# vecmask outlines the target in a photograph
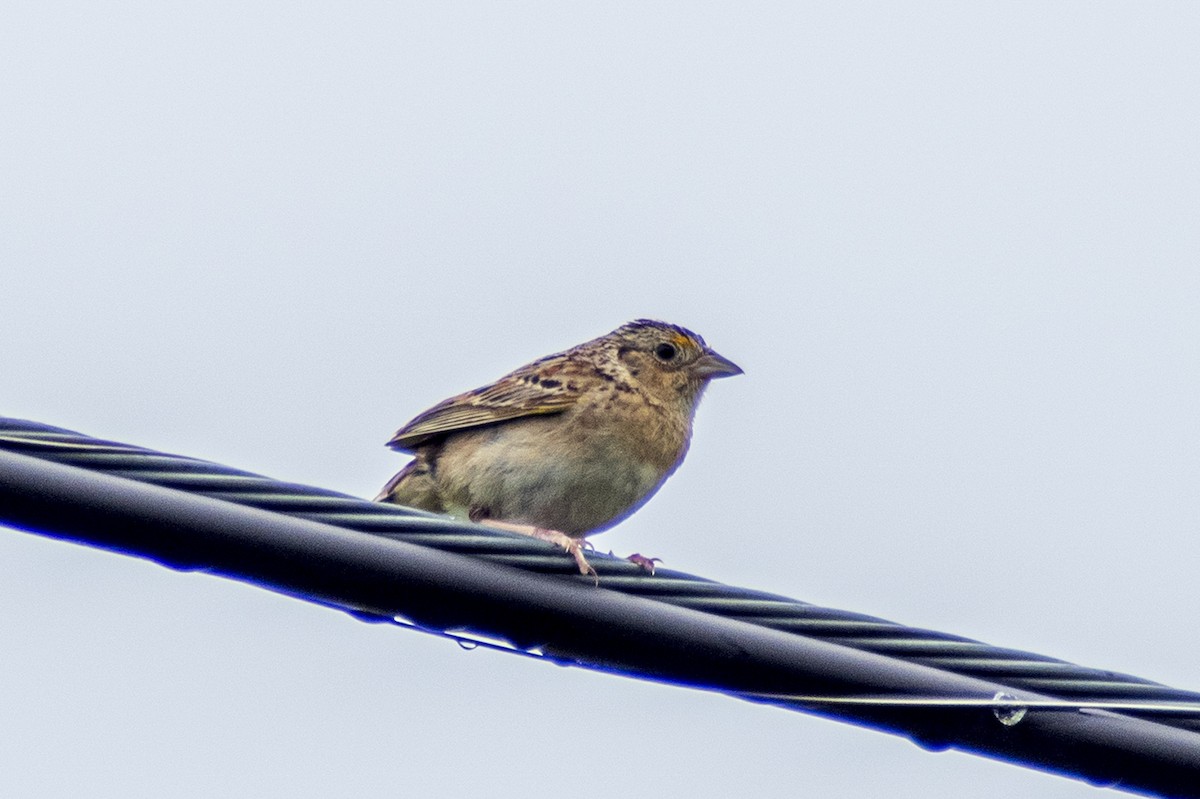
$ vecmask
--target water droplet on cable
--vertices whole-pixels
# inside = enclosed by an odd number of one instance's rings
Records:
[[[479,644],[477,642],[459,638],[455,638],[456,642],[463,650],[470,651],[478,648]]]
[[[993,707],[993,712],[999,722],[1005,726],[1014,726],[1022,721],[1028,712],[1028,708],[1017,704],[1017,697],[1004,692],[997,692],[993,698],[996,702],[1011,702],[1015,704],[998,705]]]

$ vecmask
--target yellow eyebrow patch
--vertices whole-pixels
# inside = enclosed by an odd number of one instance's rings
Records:
[[[678,348],[688,348],[696,346],[696,342],[692,338],[681,332],[675,332],[672,337],[672,341]]]

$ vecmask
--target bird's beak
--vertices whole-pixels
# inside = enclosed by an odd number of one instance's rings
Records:
[[[692,374],[702,379],[711,379],[738,375],[743,374],[743,370],[731,361],[712,350],[707,350],[690,366]]]

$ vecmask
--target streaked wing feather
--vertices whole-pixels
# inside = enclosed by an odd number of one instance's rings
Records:
[[[421,414],[398,431],[388,443],[389,447],[402,451],[409,451],[434,437],[521,417],[559,413],[574,405],[581,392],[565,380],[550,379],[550,386],[543,385],[538,378],[547,372],[556,373],[556,358],[552,357],[526,366],[488,386],[450,398]]]

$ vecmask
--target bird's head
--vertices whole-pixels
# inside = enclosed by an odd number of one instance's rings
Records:
[[[709,348],[702,337],[680,326],[654,320],[640,319],[623,325],[611,334],[617,357],[634,379],[657,395],[669,396],[676,393],[690,402],[696,402],[709,380],[742,374],[743,370],[731,361]]]

